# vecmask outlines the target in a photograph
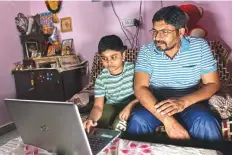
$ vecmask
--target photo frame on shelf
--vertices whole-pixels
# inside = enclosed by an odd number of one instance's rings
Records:
[[[39,51],[38,44],[37,42],[31,41],[27,41],[29,42],[25,42],[25,44],[26,54],[28,59],[37,57]]]
[[[60,21],[61,25],[61,27],[60,25],[61,29],[61,32],[67,32],[72,31],[72,21],[71,17],[64,17],[66,18],[62,18],[60,19],[61,23]]]
[[[64,39],[66,40],[62,40],[62,43],[61,50],[62,48],[61,52],[62,50],[61,54],[63,55],[67,55],[71,54],[73,43],[73,39]]]

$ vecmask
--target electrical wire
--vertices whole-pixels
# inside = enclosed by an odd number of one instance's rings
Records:
[[[129,40],[133,40],[132,41],[133,48],[132,46],[133,49],[137,47],[138,47],[138,43],[139,39],[138,38],[139,32],[142,21],[141,11],[142,7],[142,1],[140,1],[139,17],[139,23],[140,25],[136,26],[136,30],[135,34],[133,34],[128,30],[124,27],[126,26],[123,26],[124,29],[131,34],[132,38]],[[125,43],[127,40],[129,39],[125,39]]]
[[[121,21],[115,10],[114,5],[112,0],[111,3],[111,4],[113,11],[117,18],[120,24],[120,26],[123,32],[127,38],[131,46],[132,49],[133,47],[133,46],[128,36],[123,28],[122,22]]]
[[[140,28],[142,21],[142,17],[141,13],[142,9],[142,1],[140,1],[140,5],[139,14],[139,24],[140,24],[137,28],[137,32],[136,41],[136,45],[134,46],[138,47],[138,41],[139,41],[138,37]]]

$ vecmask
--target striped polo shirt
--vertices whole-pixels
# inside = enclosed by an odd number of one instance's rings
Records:
[[[101,73],[96,80],[94,89],[95,97],[105,97],[106,101],[105,103],[108,104],[125,104],[129,103],[133,98],[134,100],[134,91],[133,87],[134,77],[134,63],[130,62],[125,62],[124,65],[123,71],[118,75],[111,75],[109,71],[105,68],[103,69]]]
[[[152,89],[154,94],[158,100],[163,100],[169,98],[177,98],[193,92],[197,90],[199,84],[201,79],[201,75],[209,73],[217,70],[217,66],[216,61],[211,51],[209,44],[204,39],[191,37],[183,37],[181,40],[181,47],[173,59],[171,59],[162,51],[157,50],[154,43],[142,46],[139,52],[137,59],[135,68],[135,72],[144,72],[150,75],[150,86]]]

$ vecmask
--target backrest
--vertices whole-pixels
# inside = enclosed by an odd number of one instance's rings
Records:
[[[218,71],[219,72],[220,80],[224,83],[230,79],[230,74],[227,69],[227,63],[229,59],[228,55],[229,55],[227,50],[225,48],[220,41],[216,40],[212,40],[214,41],[209,41],[213,54],[215,57],[217,61]],[[103,68],[102,64],[100,60],[100,56],[97,52],[94,57],[94,59],[92,67],[90,77],[90,81],[88,81],[92,84],[94,84],[95,81],[98,76],[102,70]],[[129,50],[125,50],[126,58],[125,60],[131,62],[135,62],[138,53],[138,49],[127,49]]]
[[[227,50],[222,44],[220,41],[216,40],[212,41],[209,41],[209,43],[210,45],[214,56],[217,61],[218,72],[219,74],[220,80],[221,82],[226,83],[230,78],[230,73],[229,73],[227,68],[227,64],[229,60],[229,54]]]

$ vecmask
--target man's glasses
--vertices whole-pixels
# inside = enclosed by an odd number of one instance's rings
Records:
[[[148,31],[152,34],[152,35],[156,37],[159,33],[161,36],[165,36],[166,37],[167,36],[171,33],[175,31],[176,31],[176,29],[174,30],[169,30],[165,29],[157,31],[158,30],[152,29]]]

